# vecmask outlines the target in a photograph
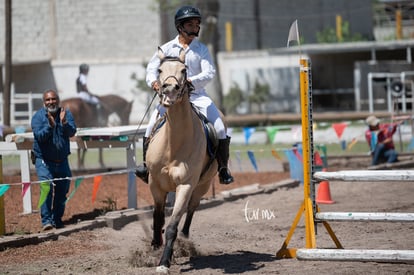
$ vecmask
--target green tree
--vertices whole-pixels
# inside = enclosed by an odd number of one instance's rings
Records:
[[[223,104],[227,114],[235,114],[237,108],[244,99],[243,95],[243,91],[242,91],[237,83],[233,83],[233,84],[229,92],[223,99]]]
[[[131,79],[136,81],[136,85],[135,86],[136,88],[143,91],[152,93],[152,89],[149,87],[148,86],[145,79],[138,79],[136,74],[135,72],[131,74]],[[143,62],[141,65],[144,67],[142,68],[146,68],[148,63]]]
[[[339,41],[336,34],[336,29],[330,27],[326,28],[320,32],[316,33],[317,42],[320,43],[330,43],[349,42],[360,41],[364,41],[368,40],[366,39],[359,33],[352,33],[350,32],[349,23],[348,21],[343,21],[341,28],[342,28],[342,39],[343,40]]]
[[[249,100],[250,104],[256,104],[259,108],[259,113],[263,113],[263,103],[264,103],[268,100],[270,93],[270,88],[268,84],[260,84],[258,80],[256,80],[254,85],[253,94],[249,96]]]

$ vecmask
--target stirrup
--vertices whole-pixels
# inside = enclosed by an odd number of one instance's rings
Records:
[[[220,184],[224,184],[226,185],[231,183],[235,181],[234,180],[233,176],[232,176],[227,168],[228,167],[221,167],[219,171],[219,176]]]
[[[148,184],[148,181],[149,173],[145,163],[139,164],[135,171],[135,175],[141,179],[146,183]]]

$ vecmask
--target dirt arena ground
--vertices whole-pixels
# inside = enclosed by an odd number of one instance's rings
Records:
[[[406,264],[363,262],[302,261],[295,259],[276,259],[275,255],[285,239],[303,199],[303,185],[298,187],[281,189],[274,192],[248,196],[196,212],[188,241],[180,238],[176,242],[174,261],[171,267],[170,274],[414,274],[414,265]],[[57,240],[18,248],[11,248],[0,252],[0,274],[153,274],[158,260],[158,253],[150,250],[152,220],[148,219],[129,223],[120,230],[103,228],[75,233]],[[330,191],[335,204],[320,204],[321,211],[414,212],[414,186],[411,182],[361,183],[330,182]],[[345,248],[354,249],[414,249],[414,223],[356,222],[330,222],[331,227]],[[86,179],[68,205],[64,220],[68,228],[79,220],[93,218],[109,204],[108,199],[116,201],[117,209],[126,208],[126,175],[103,178],[95,204],[91,203],[91,184]],[[7,231],[15,233],[30,233],[38,232],[40,228],[39,214],[19,215],[21,207],[20,190],[9,189],[5,203],[8,213],[6,217]],[[288,173],[268,173],[235,173],[236,182],[225,188],[230,189],[254,183],[267,184],[276,182],[289,177]],[[296,228],[288,247],[302,248],[306,245],[303,218]],[[316,240],[318,248],[335,248],[334,244],[323,227],[318,224]],[[137,180],[139,193],[138,203],[139,207],[151,205],[147,186]],[[218,196],[225,187],[215,184],[215,192]],[[33,203],[36,208],[38,192],[33,188]],[[10,216],[10,208],[15,212]]]

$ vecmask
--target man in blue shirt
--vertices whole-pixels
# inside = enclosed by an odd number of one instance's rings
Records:
[[[76,132],[76,127],[73,116],[69,110],[59,106],[60,100],[55,90],[47,90],[43,95],[43,101],[44,107],[37,111],[32,118],[31,125],[34,136],[33,150],[34,152],[36,173],[39,181],[50,183],[50,190],[45,201],[41,207],[41,219],[43,230],[49,230],[53,228],[63,228],[62,218],[65,209],[66,195],[69,191],[70,179],[64,179],[72,176],[68,160],[68,156],[70,153],[70,137],[74,136]]]

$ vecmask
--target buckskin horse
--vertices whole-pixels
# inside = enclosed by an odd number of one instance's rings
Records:
[[[132,107],[133,101],[129,102],[120,96],[110,94],[98,97],[101,103],[101,108],[98,115],[97,107],[86,102],[79,97],[69,98],[61,101],[61,106],[69,109],[73,115],[76,124],[78,128],[99,127],[104,127],[108,126],[108,117],[114,113],[119,117],[120,125],[129,125],[129,118]],[[81,155],[80,149],[78,149],[78,167],[83,167],[86,148],[83,150]],[[99,160],[101,167],[104,167],[102,152],[102,148],[99,151]]]
[[[181,51],[178,58],[166,57],[159,47],[158,54],[161,61],[159,68],[159,77],[161,104],[166,108],[165,117],[165,123],[151,139],[147,153],[146,161],[149,172],[149,186],[154,201],[153,224],[153,236],[152,245],[154,249],[160,248],[163,244],[162,232],[165,221],[165,213],[166,197],[168,192],[176,192],[176,198],[172,214],[165,231],[165,246],[156,272],[169,273],[174,243],[177,236],[179,223],[183,215],[187,213],[184,225],[181,232],[185,237],[189,237],[189,230],[194,212],[199,205],[202,197],[208,191],[217,172],[217,164],[207,151],[207,140],[202,121],[192,108],[189,98],[192,85],[187,81],[185,61],[185,52]]]

